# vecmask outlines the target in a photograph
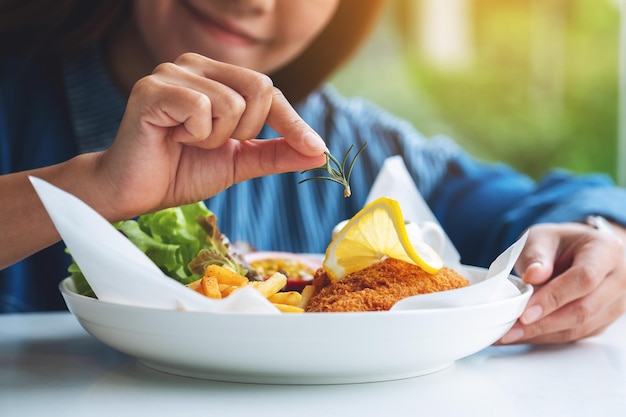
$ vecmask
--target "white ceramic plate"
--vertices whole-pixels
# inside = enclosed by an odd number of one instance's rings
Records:
[[[60,283],[60,289],[69,309],[91,335],[115,349],[135,357],[148,367],[174,374],[221,381],[276,384],[326,384],[370,382],[414,377],[438,371],[450,366],[457,360],[470,355],[490,345],[505,334],[522,312],[533,289],[512,275],[509,279],[519,288],[520,294],[511,298],[487,304],[466,307],[393,312],[319,313],[266,315],[244,314],[220,314],[152,309],[104,302],[76,294],[70,277]],[[468,267],[469,280],[475,282],[485,278],[486,269]]]

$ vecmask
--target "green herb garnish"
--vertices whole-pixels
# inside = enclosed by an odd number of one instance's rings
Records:
[[[352,170],[355,162],[358,157],[363,151],[367,145],[365,142],[360,149],[356,153],[350,162],[346,171],[346,166],[350,154],[355,145],[351,145],[345,154],[341,162],[328,151],[325,152],[326,158],[326,163],[320,167],[302,171],[301,174],[313,171],[326,171],[330,176],[317,176],[304,179],[299,182],[299,184],[312,180],[325,180],[337,183],[344,187],[344,197],[351,197],[351,189],[349,183]]]

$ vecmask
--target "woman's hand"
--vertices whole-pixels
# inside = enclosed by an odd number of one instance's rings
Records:
[[[0,176],[0,189],[4,195],[13,196],[0,209],[0,227],[8,244],[0,254],[0,268],[7,266],[59,240],[59,236],[28,180],[29,174],[41,178],[77,196],[110,221],[122,220],[163,208],[187,204],[205,199],[240,181],[264,175],[315,168],[324,164],[326,146],[320,137],[302,120],[269,78],[256,72],[211,60],[195,54],[184,54],[173,63],[159,65],[152,74],[138,81],[131,92],[125,113],[113,145],[106,151],[83,154],[56,165]],[[254,140],[265,122],[284,137],[268,140]]]
[[[243,180],[270,174],[314,168],[325,163],[325,145],[321,138],[303,121],[267,76],[244,68],[234,66],[189,53],[181,56],[173,63],[160,64],[151,75],[138,81],[132,90],[125,113],[114,144],[97,159],[96,176],[105,179],[113,198],[98,204],[110,219],[125,218],[167,207],[185,204],[205,199]],[[269,140],[254,139],[266,122],[283,137]]]
[[[625,248],[626,230],[616,226],[617,234],[598,230],[583,224],[570,223],[566,224],[542,224],[531,227],[527,243],[516,265],[516,270],[524,281],[535,286],[535,291],[519,320],[498,343],[564,343],[599,334],[610,324],[626,312],[626,265]]]

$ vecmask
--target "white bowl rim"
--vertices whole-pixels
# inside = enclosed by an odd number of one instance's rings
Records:
[[[361,312],[308,312],[304,314],[280,314],[262,315],[274,317],[279,316],[296,318],[306,316],[362,316],[387,315],[391,314],[395,315],[410,314],[414,315],[419,314],[432,314],[435,312],[444,310],[451,313],[461,310],[468,311],[495,308],[502,305],[513,303],[525,302],[529,299],[533,292],[533,286],[526,283],[520,278],[512,274],[507,278],[520,290],[520,294],[506,299],[494,301],[489,303],[465,306],[438,308],[422,308],[414,310],[375,311]],[[91,302],[133,310],[177,311],[178,313],[200,315],[224,315],[239,316],[243,317],[248,316],[261,316],[261,314],[251,313],[221,313],[175,310],[170,310],[103,301],[76,293],[73,289],[73,282],[71,277],[67,277],[59,283],[59,289],[62,294],[68,297],[72,297],[83,302]],[[484,268],[464,265],[465,268],[471,271],[488,271]]]

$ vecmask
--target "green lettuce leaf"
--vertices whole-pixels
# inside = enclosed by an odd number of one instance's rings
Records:
[[[185,285],[200,278],[207,265],[216,264],[229,267],[239,273],[252,279],[258,278],[250,275],[249,269],[244,261],[229,251],[229,239],[221,233],[216,225],[216,216],[202,202],[171,208],[140,216],[135,220],[122,221],[113,225],[127,237],[159,267],[165,274]],[[74,261],[68,269],[79,293],[93,297],[93,293],[78,266]]]

